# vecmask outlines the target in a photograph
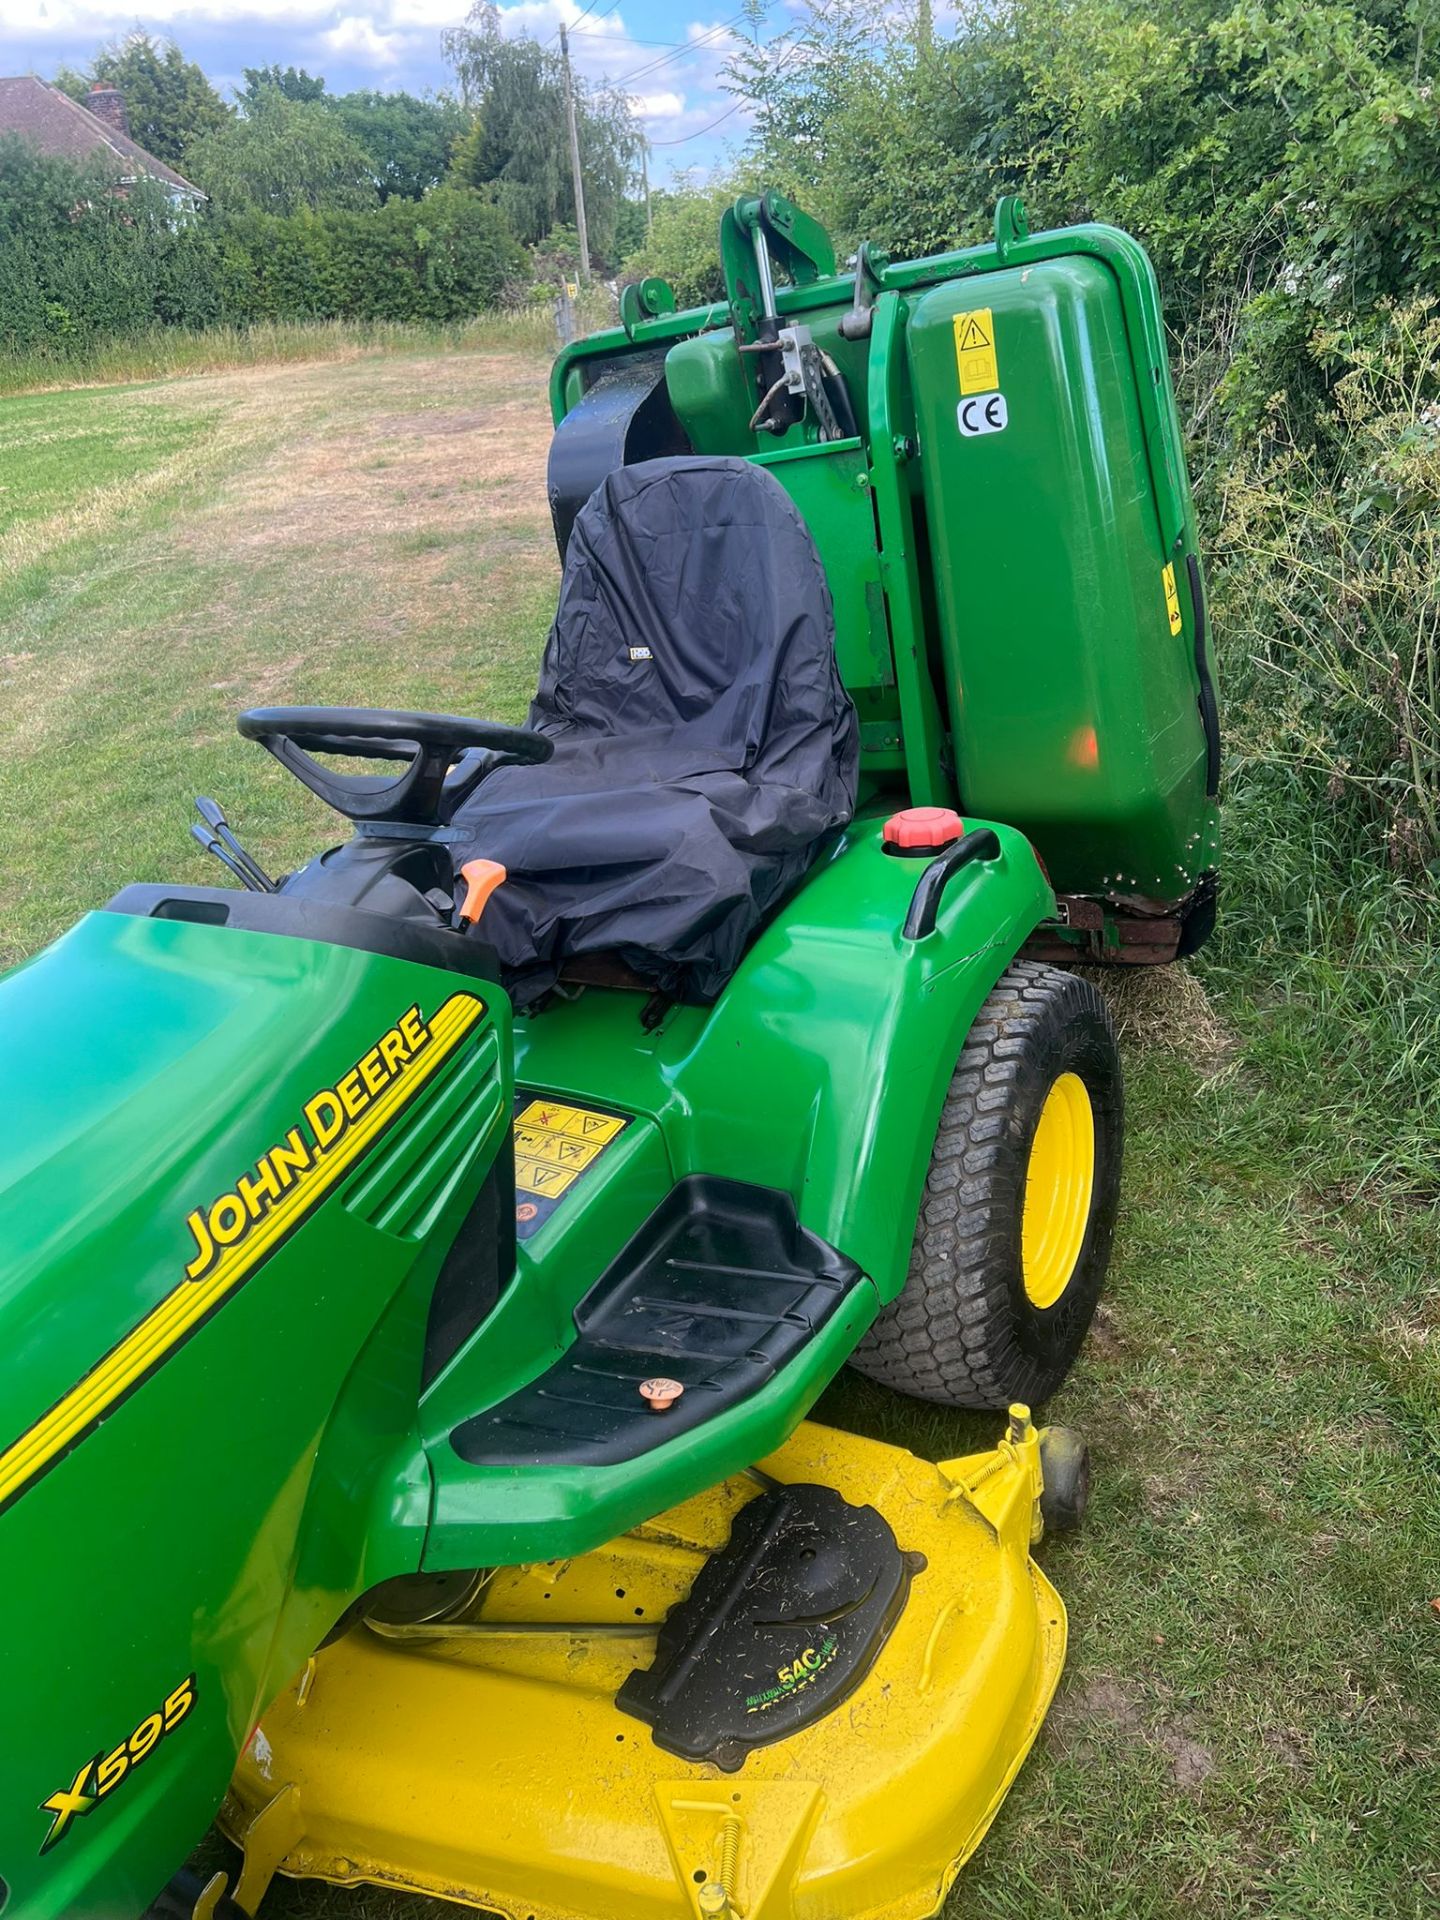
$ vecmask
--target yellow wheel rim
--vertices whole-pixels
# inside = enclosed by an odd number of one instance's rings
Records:
[[[1078,1075],[1066,1071],[1055,1080],[1043,1106],[1031,1148],[1026,1177],[1022,1235],[1022,1269],[1025,1292],[1035,1308],[1051,1307],[1065,1291],[1079,1259],[1091,1211],[1095,1170],[1095,1122],[1088,1090]]]

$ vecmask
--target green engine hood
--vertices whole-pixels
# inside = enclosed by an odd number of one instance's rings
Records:
[[[0,1872],[21,1915],[90,1917],[141,1910],[172,1870],[175,1835],[192,1815],[198,1838],[260,1707],[364,1584],[402,1568],[367,1564],[370,1516],[400,1498],[386,1478],[408,1456],[435,1272],[508,1128],[512,1097],[508,1003],[486,983],[402,960],[299,938],[102,911],[0,984],[0,1562],[24,1573],[0,1589],[0,1643],[23,1648],[7,1705],[26,1742],[9,1753],[0,1812]],[[54,1824],[67,1791],[86,1804]]]

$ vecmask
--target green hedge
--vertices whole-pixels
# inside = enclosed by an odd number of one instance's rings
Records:
[[[0,144],[0,352],[65,355],[159,324],[198,328],[221,323],[323,319],[453,321],[496,303],[507,281],[523,272],[523,255],[498,210],[469,190],[440,187],[419,202],[399,199],[361,211],[304,212],[284,217],[253,213],[221,221],[207,214],[177,216],[162,193],[146,183],[119,194],[106,174],[43,158],[14,141]]]
[[[419,202],[395,199],[367,211],[304,212],[285,217],[255,213],[235,217],[220,230],[226,273],[236,317],[276,320],[308,318],[451,321],[497,301],[505,283],[523,270],[523,255],[497,210],[466,189],[438,188]]]
[[[179,318],[200,326],[219,317],[218,255],[208,234],[176,229],[163,196],[143,190],[117,196],[108,175],[39,157],[14,141],[0,144],[0,344],[20,350],[73,345]]]

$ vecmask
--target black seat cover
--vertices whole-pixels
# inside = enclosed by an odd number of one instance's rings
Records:
[[[486,907],[483,928],[521,1005],[543,991],[571,958],[604,953],[677,998],[705,1001],[717,995],[766,913],[803,874],[824,835],[851,818],[858,762],[857,722],[836,667],[831,597],[810,533],[782,487],[760,468],[734,457],[683,457],[618,468],[604,480],[577,517],[529,725],[554,738],[555,756],[543,766],[497,769],[455,816],[465,836],[455,861],[481,856],[503,862],[510,876]]]

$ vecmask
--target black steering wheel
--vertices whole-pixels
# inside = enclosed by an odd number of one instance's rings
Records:
[[[342,815],[357,822],[391,822],[425,828],[443,825],[489,773],[501,765],[544,763],[554,753],[551,738],[531,730],[450,715],[404,711],[300,706],[256,708],[240,714],[237,724],[241,736],[258,741],[302,783]],[[334,772],[311,757],[314,753],[409,762],[395,777]]]

